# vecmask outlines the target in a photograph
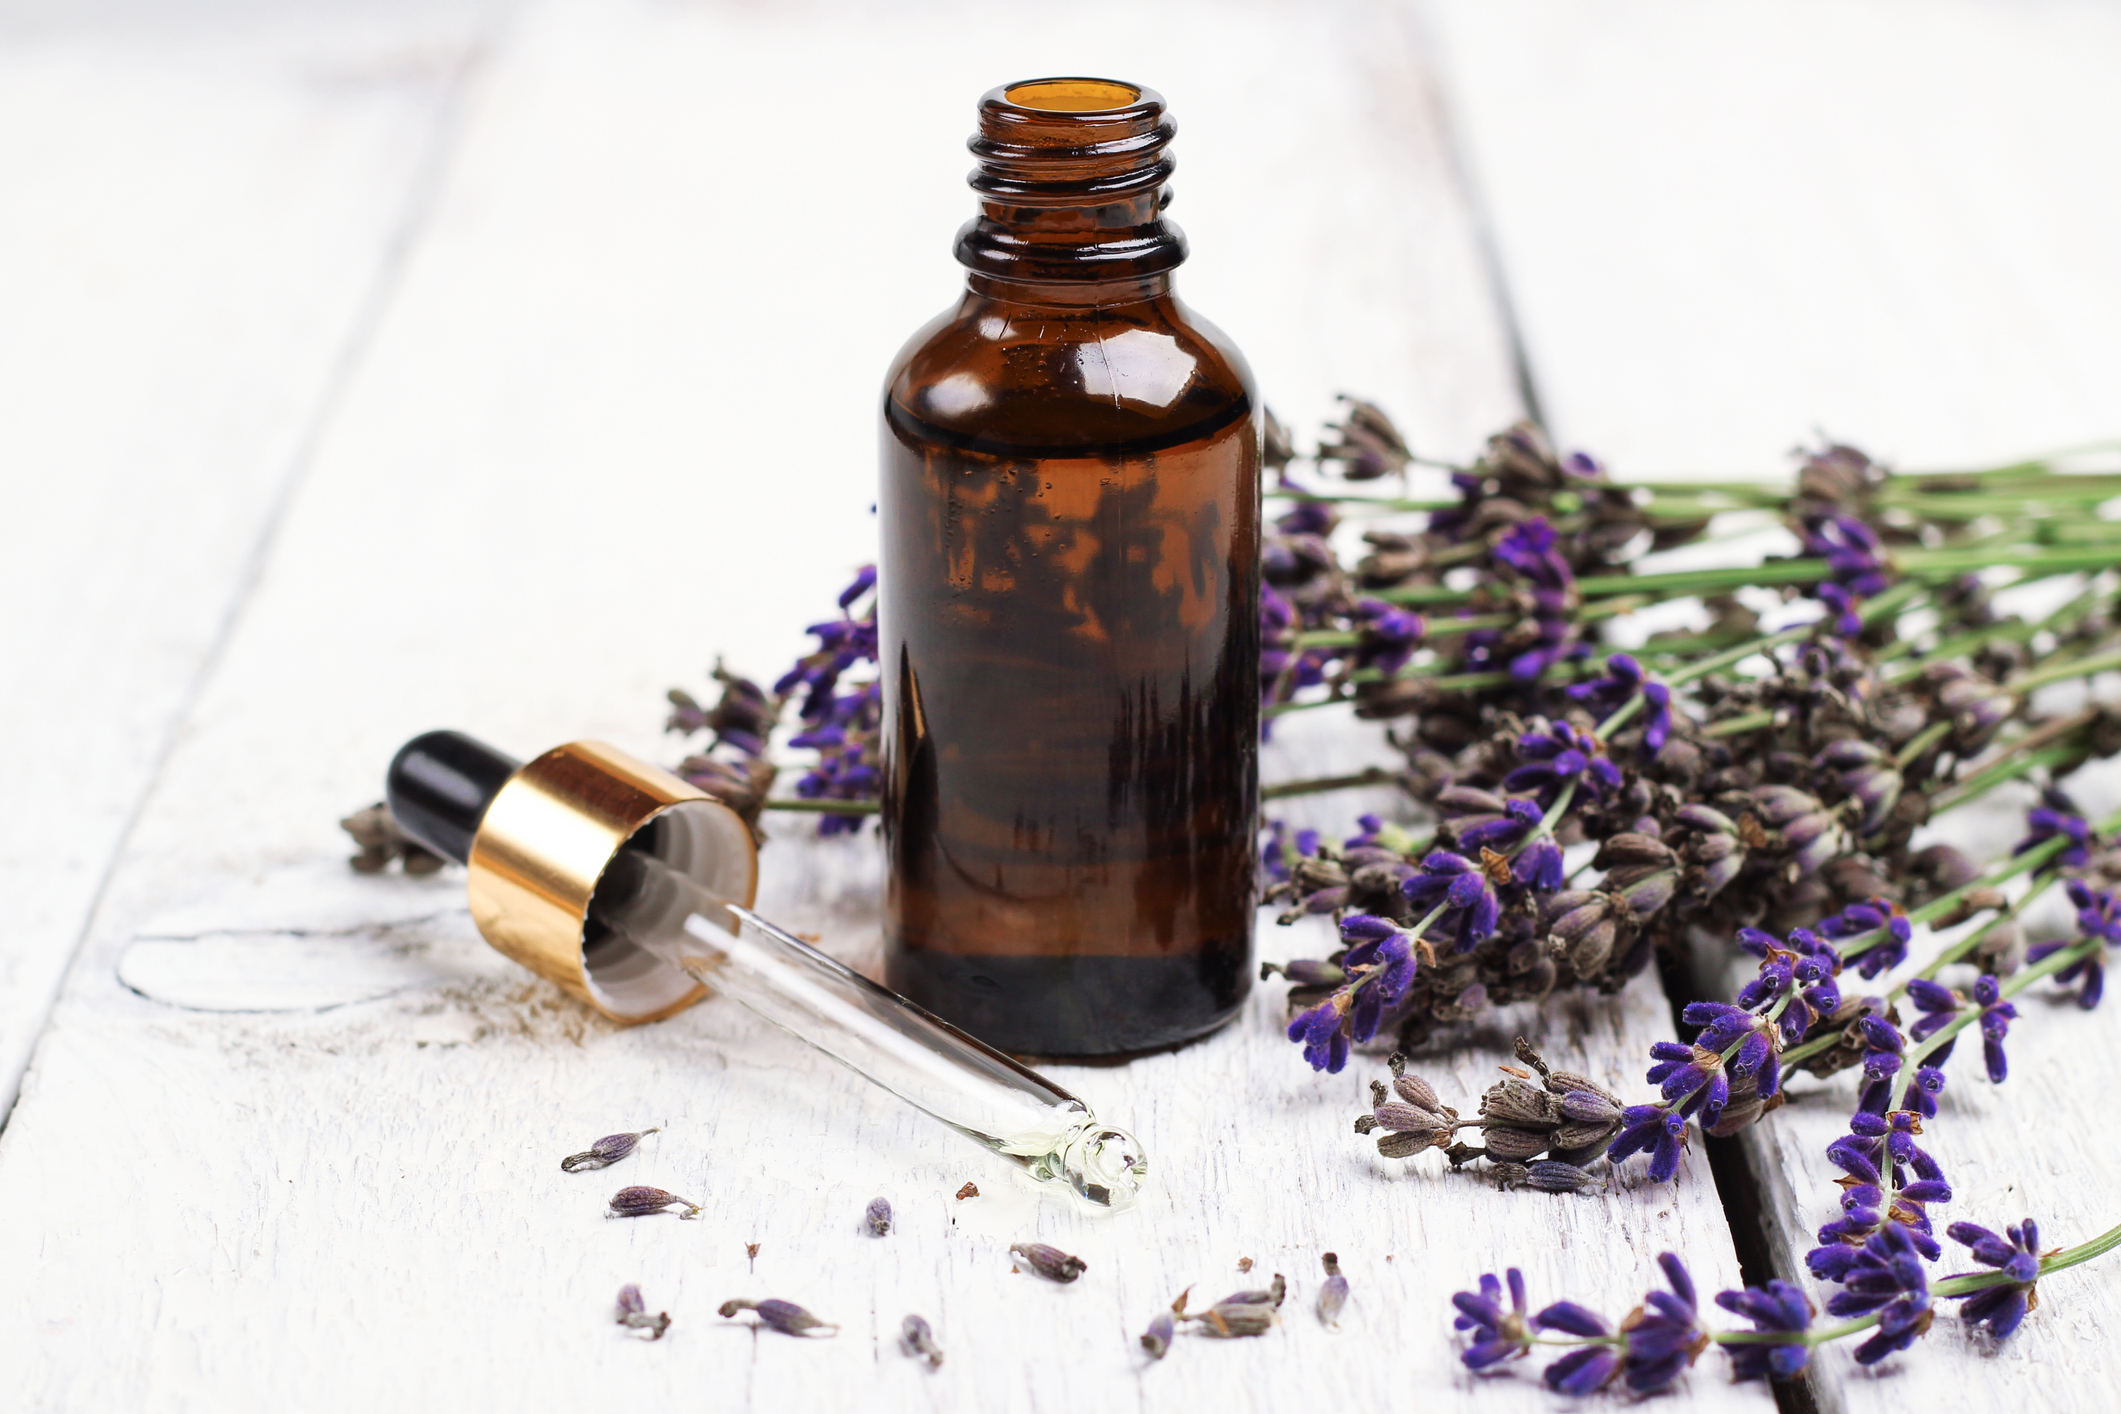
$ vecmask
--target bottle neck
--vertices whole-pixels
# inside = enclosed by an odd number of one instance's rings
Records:
[[[981,274],[975,270],[967,276],[967,288],[974,296],[1021,308],[1075,311],[1112,308],[1167,299],[1172,296],[1172,278],[1169,272],[1110,279],[1024,280]]]
[[[1188,253],[1182,233],[1161,215],[1169,200],[1173,163],[1166,150],[1176,130],[1160,95],[1136,86],[1095,79],[1046,79],[996,88],[980,104],[979,131],[968,144],[980,163],[968,180],[982,200],[980,214],[959,232],[955,255],[975,275],[1013,286],[1114,285],[1167,275]]]

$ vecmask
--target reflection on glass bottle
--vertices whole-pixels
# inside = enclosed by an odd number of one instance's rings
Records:
[[[883,406],[881,618],[886,701],[887,971],[892,987],[1006,1050],[1054,1056],[1117,1054],[1185,1041],[1225,1021],[1244,997],[1249,973],[1258,715],[1258,404],[1241,355],[1172,295],[1169,272],[1185,257],[1183,238],[1162,216],[1172,125],[1155,93],[1097,80],[1046,80],[999,89],[984,98],[974,147],[983,213],[959,234],[958,258],[972,270],[963,302],[916,335],[893,366]]]

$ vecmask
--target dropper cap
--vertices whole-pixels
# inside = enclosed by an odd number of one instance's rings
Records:
[[[524,764],[459,731],[436,731],[415,738],[398,751],[386,778],[386,801],[404,831],[423,846],[468,866],[472,919],[490,945],[619,1022],[658,1020],[695,1003],[707,991],[690,975],[591,920],[591,902],[610,861],[629,844],[681,872],[724,901],[748,907],[756,897],[757,861],[752,832],[736,814],[682,779],[606,744],[586,740],[555,748]]]

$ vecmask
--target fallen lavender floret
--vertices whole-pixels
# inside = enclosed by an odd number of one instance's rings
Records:
[[[1089,1265],[1079,1258],[1046,1244],[1036,1243],[1013,1244],[1008,1250],[1019,1257],[1039,1275],[1059,1283],[1070,1283],[1076,1280]]]
[[[777,1299],[758,1301],[746,1299],[730,1299],[719,1308],[719,1314],[725,1318],[733,1318],[741,1309],[755,1312],[758,1325],[793,1336],[813,1336],[822,1332],[837,1333],[838,1324],[822,1321],[797,1304]]]
[[[929,1324],[918,1314],[910,1314],[903,1320],[900,1338],[901,1351],[910,1357],[926,1359],[930,1369],[938,1368],[944,1361],[944,1352],[935,1340]]]
[[[615,1320],[617,1324],[647,1331],[646,1340],[659,1340],[672,1322],[667,1312],[647,1313],[639,1285],[630,1283],[622,1287],[618,1295]]]
[[[561,1161],[562,1171],[577,1172],[604,1168],[623,1160],[633,1152],[641,1138],[660,1131],[656,1127],[635,1133],[621,1133],[604,1136],[593,1143],[588,1150],[568,1156]]]
[[[1328,1276],[1321,1288],[1317,1303],[1317,1312],[1322,1323],[1337,1328],[1339,1315],[1349,1299],[1350,1291],[1348,1280],[1341,1272],[1336,1252],[1327,1252],[1322,1255],[1322,1264]]]
[[[1166,1354],[1175,1335],[1175,1311],[1167,1310],[1158,1313],[1152,1320],[1148,1328],[1140,1338],[1140,1344],[1152,1359],[1162,1359]]]
[[[658,1188],[647,1186],[629,1186],[618,1191],[609,1201],[608,1217],[636,1217],[652,1215],[663,1212],[674,1206],[682,1206],[688,1210],[678,1215],[682,1219],[696,1219],[702,1210],[700,1204]]]

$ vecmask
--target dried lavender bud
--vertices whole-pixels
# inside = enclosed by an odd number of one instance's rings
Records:
[[[1441,1147],[1435,1136],[1416,1131],[1410,1132],[1380,1134],[1377,1139],[1377,1147],[1381,1156],[1388,1158],[1405,1158],[1433,1147]]]
[[[629,1186],[618,1191],[609,1201],[608,1217],[636,1217],[657,1214],[673,1206],[683,1206],[689,1210],[679,1215],[681,1219],[696,1219],[702,1210],[701,1205],[661,1189],[647,1186]]]
[[[931,1370],[938,1367],[944,1362],[944,1353],[935,1340],[928,1324],[923,1318],[916,1314],[907,1316],[902,1324],[900,1347],[906,1355],[916,1358],[925,1358]]]
[[[891,1230],[893,1219],[892,1209],[888,1201],[880,1196],[868,1202],[865,1212],[865,1222],[872,1235],[879,1236],[885,1235]]]
[[[619,1291],[615,1318],[617,1324],[650,1332],[646,1338],[651,1341],[660,1339],[671,1323],[666,1311],[651,1315],[646,1312],[644,1300],[637,1284],[628,1284]]]
[[[1140,1338],[1141,1347],[1154,1359],[1163,1359],[1175,1335],[1175,1319],[1173,1311],[1159,1312],[1152,1320],[1147,1331]]]
[[[1322,1262],[1327,1278],[1320,1291],[1317,1304],[1317,1312],[1322,1323],[1337,1328],[1339,1315],[1349,1298],[1349,1283],[1339,1268],[1337,1253],[1327,1252],[1322,1255]]]
[[[349,864],[357,873],[374,874],[384,872],[393,860],[399,860],[404,873],[411,876],[430,875],[440,870],[446,861],[417,843],[404,833],[384,803],[379,802],[340,820],[340,825],[354,840],[360,852],[349,858]]]
[[[1512,1076],[1497,1082],[1482,1094],[1479,1111],[1484,1125],[1488,1121],[1525,1128],[1550,1129],[1559,1123],[1561,1116],[1559,1100],[1543,1087]]]
[[[1483,1124],[1483,1137],[1488,1157],[1494,1161],[1521,1162],[1546,1151],[1552,1142],[1550,1132],[1526,1130],[1500,1125],[1491,1127]]]
[[[973,1182],[967,1181],[954,1195],[957,1200],[979,1197],[979,1190]]]
[[[1238,1260],[1237,1266],[1240,1273],[1249,1273],[1253,1268],[1255,1264],[1253,1259],[1249,1257],[1243,1257]]]
[[[1203,1333],[1220,1338],[1231,1338],[1261,1335],[1276,1323],[1279,1315],[1273,1306],[1253,1304],[1218,1304],[1205,1312],[1184,1314],[1181,1319],[1198,1322]]]
[[[1272,1279],[1271,1288],[1241,1291],[1227,1296],[1215,1304],[1219,1306],[1242,1305],[1262,1305],[1277,1309],[1282,1303],[1286,1293],[1286,1280],[1277,1272]]]
[[[733,1317],[741,1310],[753,1310],[757,1316],[757,1324],[794,1336],[808,1336],[817,1331],[837,1331],[838,1325],[819,1320],[805,1309],[792,1303],[775,1299],[756,1301],[745,1299],[732,1299],[722,1304],[718,1313],[725,1318]]]
[[[660,1131],[657,1127],[635,1133],[623,1133],[604,1136],[593,1143],[589,1149],[563,1158],[560,1165],[566,1173],[599,1169],[615,1164],[631,1154],[642,1137]]]
[[[2026,959],[2027,944],[2023,931],[2015,921],[2004,920],[1989,928],[1978,943],[1969,959],[1985,974],[2001,977],[2014,974]]]
[[[1019,1243],[1011,1246],[1008,1250],[1021,1258],[1038,1274],[1050,1280],[1061,1283],[1074,1282],[1089,1265],[1081,1259],[1042,1243]]]
[[[1455,1118],[1457,1112],[1441,1104],[1432,1086],[1420,1076],[1401,1072],[1395,1074],[1393,1087],[1402,1099],[1415,1106]]]
[[[1539,1191],[1551,1193],[1577,1193],[1604,1186],[1604,1180],[1583,1168],[1555,1160],[1535,1160],[1525,1165],[1524,1184]]]

